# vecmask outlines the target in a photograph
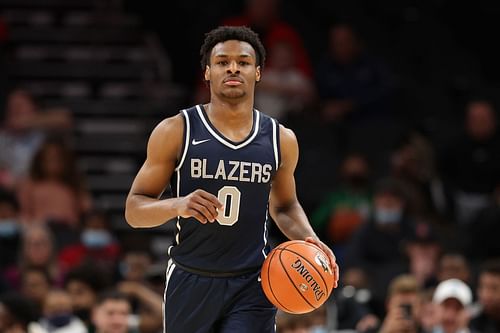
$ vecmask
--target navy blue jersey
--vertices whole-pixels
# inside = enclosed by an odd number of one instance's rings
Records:
[[[203,224],[193,218],[178,217],[174,244],[169,250],[170,256],[179,264],[205,272],[236,272],[260,267],[269,249],[267,242],[268,205],[271,183],[280,163],[279,140],[279,127],[277,121],[253,109],[253,127],[247,138],[240,142],[234,142],[225,137],[212,125],[202,105],[182,111],[185,120],[184,141],[181,158],[172,178],[173,193],[179,197],[185,196],[198,189],[204,190],[218,197],[224,206],[215,222]]]

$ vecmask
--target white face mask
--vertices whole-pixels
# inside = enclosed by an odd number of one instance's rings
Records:
[[[17,220],[13,219],[0,219],[0,237],[5,238],[13,237],[14,236],[18,234],[20,228],[18,223]]]
[[[402,209],[398,208],[391,209],[385,208],[375,208],[374,215],[375,221],[376,223],[385,225],[398,223],[401,220],[402,216]]]

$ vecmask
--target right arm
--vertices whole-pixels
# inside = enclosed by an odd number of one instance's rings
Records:
[[[164,120],[153,130],[148,143],[146,160],[136,176],[132,185],[126,201],[125,218],[132,227],[152,227],[159,226],[177,216],[188,217],[193,217],[202,223],[215,221],[217,214],[217,208],[223,207],[215,196],[202,190],[196,190],[187,196],[183,197],[160,200],[160,196],[169,183],[177,162],[180,158],[182,146],[184,123],[182,114]]]

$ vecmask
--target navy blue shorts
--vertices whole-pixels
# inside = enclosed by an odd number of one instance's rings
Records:
[[[242,333],[275,333],[275,320],[276,308],[268,301],[263,292],[258,278],[260,272],[254,272],[235,277],[209,277],[191,273],[183,270],[170,261],[167,270],[167,277],[165,295],[165,309],[164,326],[167,333],[231,333],[235,332]]]

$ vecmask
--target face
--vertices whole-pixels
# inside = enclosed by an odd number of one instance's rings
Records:
[[[64,160],[62,156],[62,152],[60,147],[53,144],[51,144],[45,147],[45,151],[42,158],[42,162],[43,166],[42,166],[44,174],[48,176],[48,177],[61,175],[64,170]]]
[[[121,300],[108,300],[96,307],[93,313],[93,321],[99,333],[126,333],[128,330],[128,317],[130,313],[130,306],[127,301]]]
[[[50,236],[46,230],[39,228],[31,228],[26,231],[25,237],[23,241],[23,247],[25,259],[29,264],[39,267],[48,264],[51,258],[53,249],[52,242]]]
[[[466,124],[466,129],[470,136],[476,139],[486,139],[492,136],[496,129],[496,121],[494,112],[491,105],[486,102],[474,102],[469,105],[467,113]]]
[[[90,287],[85,284],[81,282],[76,280],[71,280],[67,285],[67,290],[72,300],[73,304],[72,304],[75,309],[90,309],[94,304],[96,300],[96,295]]]
[[[40,304],[42,304],[51,287],[44,274],[40,272],[36,271],[28,271],[23,277],[22,286],[22,290],[24,295]]]
[[[33,102],[27,93],[23,91],[15,91],[10,94],[7,101],[6,114],[6,118],[5,123],[8,128],[15,130],[23,130],[26,128],[26,124],[25,120],[33,117],[36,113],[36,108]]]
[[[464,327],[464,318],[466,315],[466,311],[463,306],[458,300],[453,298],[447,299],[437,306],[437,310],[438,322],[443,328],[446,333],[451,332],[449,333],[455,332]]]
[[[43,310],[44,315],[48,317],[49,316],[62,313],[72,313],[72,305],[70,295],[63,291],[53,291],[48,294],[45,300]]]
[[[446,255],[441,258],[439,265],[438,277],[441,282],[448,279],[455,278],[459,279],[463,281],[468,281],[470,276],[468,267],[467,263],[463,257],[459,255]]]
[[[346,64],[350,63],[355,60],[359,52],[359,47],[358,42],[353,32],[349,27],[345,26],[338,26],[333,28],[330,32],[330,49],[333,56],[338,63]]]
[[[479,302],[481,303],[484,309],[485,313],[496,318],[500,318],[500,275],[485,272],[480,275],[478,291]]]
[[[211,52],[210,61],[210,65],[206,67],[205,74],[205,80],[210,82],[211,95],[214,95],[223,100],[227,100],[234,101],[246,98],[253,98],[256,81],[260,81],[260,67],[256,65],[256,55],[254,49],[249,43],[235,40],[229,40],[215,45]]]
[[[143,280],[148,269],[150,267],[151,261],[148,255],[139,253],[130,253],[125,256],[124,260],[124,264],[126,268],[125,277],[128,280],[135,281],[139,281]]]

